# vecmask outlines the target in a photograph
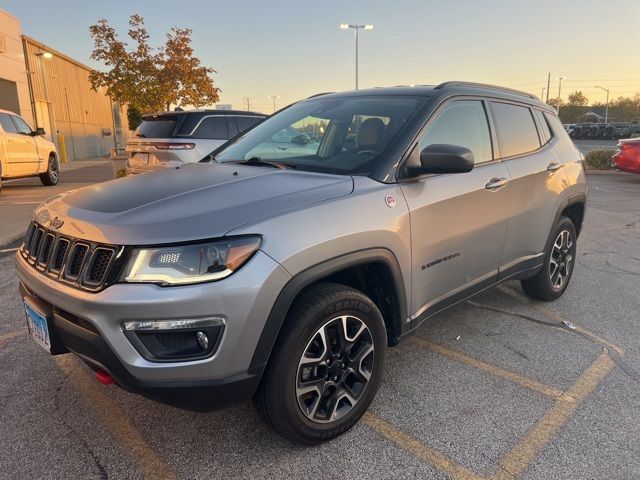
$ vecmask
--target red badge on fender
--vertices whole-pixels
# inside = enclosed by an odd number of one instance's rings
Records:
[[[393,208],[396,206],[396,201],[394,197],[390,195],[388,195],[385,197],[385,201],[388,207]]]

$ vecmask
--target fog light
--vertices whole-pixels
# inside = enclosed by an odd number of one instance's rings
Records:
[[[123,322],[122,327],[124,334],[144,359],[152,361],[182,361],[202,359],[212,356],[218,348],[226,322],[223,317],[203,317],[199,318],[193,318],[169,320],[127,321]]]
[[[209,340],[207,336],[204,332],[200,331],[198,331],[196,335],[197,341],[202,350],[207,350],[209,344]]]

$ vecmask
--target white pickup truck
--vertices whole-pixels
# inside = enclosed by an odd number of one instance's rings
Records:
[[[42,183],[47,186],[57,185],[59,179],[59,160],[55,145],[43,137],[45,129],[39,128],[34,131],[25,120],[10,111],[0,110],[0,191],[2,180],[9,179],[39,176]]]

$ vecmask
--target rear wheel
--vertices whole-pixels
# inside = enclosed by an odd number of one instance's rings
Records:
[[[48,186],[53,186],[57,184],[59,180],[59,164],[57,159],[54,155],[50,155],[48,162],[48,166],[47,171],[39,175],[41,181],[43,185]]]
[[[382,380],[386,345],[386,332],[382,316],[374,303],[364,294],[354,289],[336,284],[319,284],[304,292],[294,303],[288,315],[283,331],[278,340],[254,402],[260,416],[282,436],[298,443],[315,444],[329,440],[347,431],[361,418],[373,399]]]
[[[559,298],[567,288],[572,276],[576,255],[576,243],[577,237],[574,225],[568,217],[561,217],[554,232],[553,241],[546,253],[545,260],[542,270],[536,276],[522,281],[521,284],[524,291],[529,297],[544,301],[550,301]]]

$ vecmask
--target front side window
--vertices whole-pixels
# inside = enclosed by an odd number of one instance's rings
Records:
[[[204,117],[199,124],[192,135],[193,138],[202,139],[228,139],[229,137],[227,129],[227,122],[225,116],[210,116],[208,117]]]
[[[18,130],[16,126],[8,114],[4,113],[0,113],[0,125],[6,133],[12,133],[17,134]]]
[[[347,175],[368,174],[377,166],[384,150],[396,137],[425,99],[418,96],[393,96],[374,95],[346,97],[319,97],[297,103],[268,118],[216,154],[215,160],[219,162],[258,161],[283,164],[296,169]]]
[[[499,141],[501,157],[508,157],[527,153],[535,150],[540,147],[540,142],[537,131],[531,111],[528,107],[505,103],[493,102],[492,107],[493,114]]]
[[[21,118],[17,116],[13,115],[11,117],[13,120],[18,130],[18,133],[28,135],[32,133],[32,130],[30,126]]]
[[[486,113],[482,102],[478,100],[462,100],[453,102],[440,113],[419,141],[419,150],[421,151],[428,146],[436,144],[446,144],[467,147],[473,154],[475,164],[482,163],[493,159],[491,139]]]

